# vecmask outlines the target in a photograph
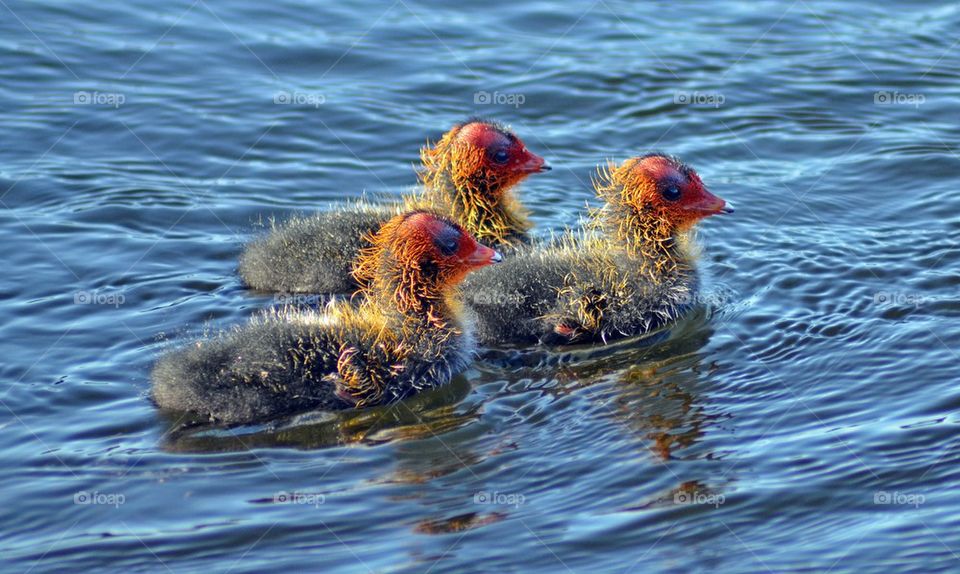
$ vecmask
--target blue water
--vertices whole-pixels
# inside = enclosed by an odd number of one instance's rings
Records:
[[[0,564],[10,572],[118,571],[243,572],[289,569],[330,572],[957,571],[960,567],[960,388],[960,202],[957,191],[960,90],[960,6],[935,2],[620,2],[373,2],[70,2],[2,0],[0,12],[0,240],[5,248],[0,286]],[[149,401],[149,369],[162,351],[211,330],[233,325],[276,301],[242,289],[235,270],[242,244],[270,223],[350,197],[402,193],[412,185],[418,146],[473,113],[504,120],[556,169],[528,180],[520,191],[542,235],[575,224],[592,197],[590,178],[597,164],[657,149],[677,154],[695,167],[712,191],[736,205],[736,214],[703,222],[701,266],[713,308],[683,323],[666,342],[553,361],[480,362],[448,388],[386,412],[309,416],[280,428],[190,429],[158,414]]]

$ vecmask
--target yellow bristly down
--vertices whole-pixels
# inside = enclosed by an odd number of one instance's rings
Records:
[[[425,190],[421,196],[407,200],[407,208],[442,207],[482,243],[503,246],[516,246],[520,237],[531,228],[526,211],[514,197],[509,188],[521,180],[524,175],[493,169],[486,165],[485,150],[458,141],[459,128],[455,128],[444,135],[434,147],[425,146],[421,150],[422,167],[417,174]]]

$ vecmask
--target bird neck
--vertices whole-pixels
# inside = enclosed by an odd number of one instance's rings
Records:
[[[387,297],[383,300],[393,308],[403,324],[410,326],[421,325],[443,330],[454,328],[459,324],[457,311],[458,307],[453,294],[450,289],[439,289],[432,287],[425,288],[412,284],[401,282],[382,286],[383,292]]]
[[[639,274],[658,284],[673,278],[689,274],[693,268],[689,246],[689,232],[675,227],[655,207],[638,210],[626,205],[609,202],[594,217],[594,226],[599,230],[604,247],[613,252],[621,251],[636,262],[636,267]]]
[[[456,288],[442,283],[426,275],[422,266],[400,264],[387,254],[362,253],[355,262],[354,274],[363,286],[359,293],[365,296],[368,302],[386,315],[395,318],[403,328],[422,326],[444,329],[456,329],[459,325],[459,307]]]
[[[591,214],[590,226],[600,233],[603,248],[613,252],[621,251],[634,260],[639,273],[648,278],[656,285],[675,277],[689,274],[693,267],[689,246],[689,229],[681,229],[671,219],[665,211],[651,204],[641,203],[640,197],[644,191],[643,184],[632,180],[630,171],[610,165],[600,170],[594,182],[598,197],[604,201],[605,205]]]
[[[461,144],[446,142],[446,136],[436,147],[423,149],[421,153],[422,167],[418,175],[424,188],[421,200],[436,205],[441,205],[483,244],[514,246],[518,245],[532,226],[526,211],[510,190],[517,182],[480,167],[485,159],[483,151]]]

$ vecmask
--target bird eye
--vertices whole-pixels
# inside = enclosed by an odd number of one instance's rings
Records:
[[[493,155],[493,159],[496,163],[501,164],[505,164],[509,159],[509,152],[505,149],[500,149]]]
[[[679,188],[675,185],[671,185],[666,187],[661,190],[661,194],[664,199],[668,201],[676,201],[680,198],[681,192]]]
[[[443,256],[453,256],[458,250],[460,245],[458,233],[451,229],[447,232],[436,238],[434,242],[437,247]]]

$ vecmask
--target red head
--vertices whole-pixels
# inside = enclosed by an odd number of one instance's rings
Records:
[[[403,256],[397,258],[412,266],[431,272],[446,285],[458,283],[471,270],[502,261],[502,256],[496,251],[479,243],[459,225],[449,220],[425,211],[418,211],[399,216],[404,219],[397,228],[396,235],[398,241],[403,241],[403,246],[396,251]]]
[[[383,287],[388,286],[395,290],[401,304],[419,306],[413,300],[439,298],[445,290],[458,284],[471,271],[503,260],[498,252],[480,244],[459,225],[443,217],[427,211],[412,211],[391,218],[371,239],[372,246],[363,250],[355,265],[354,274],[360,283]]]
[[[611,173],[609,178],[620,188],[619,201],[630,206],[638,212],[653,212],[668,228],[684,231],[701,219],[714,214],[734,212],[726,202],[708,191],[695,171],[676,158],[659,153],[629,159]]]
[[[525,144],[511,131],[493,122],[481,120],[472,120],[466,123],[456,126],[446,133],[434,149],[425,149],[422,155],[429,172],[430,168],[448,167],[454,183],[462,191],[477,191],[495,198],[531,174],[550,170],[544,159],[526,148]]]
[[[503,180],[511,181],[507,185],[518,182],[531,174],[550,170],[544,159],[526,148],[525,144],[512,132],[494,123],[478,120],[462,125],[457,136],[457,141],[484,152],[482,161],[478,168],[479,170],[494,173]]]

